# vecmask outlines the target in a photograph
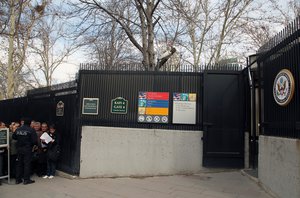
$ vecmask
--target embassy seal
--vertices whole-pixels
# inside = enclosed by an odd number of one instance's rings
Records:
[[[294,78],[291,72],[287,69],[282,69],[277,75],[274,81],[273,86],[273,96],[277,104],[281,106],[285,106],[288,105],[293,97],[295,88],[295,85]]]

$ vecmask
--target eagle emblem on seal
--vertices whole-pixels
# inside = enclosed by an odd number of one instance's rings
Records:
[[[283,96],[286,94],[286,88],[287,80],[282,78],[281,77],[277,83],[277,91],[276,89],[277,93],[275,94]]]
[[[293,97],[295,87],[294,78],[291,72],[287,69],[282,69],[277,75],[274,81],[273,88],[273,96],[277,104],[281,106],[285,106],[290,102]]]

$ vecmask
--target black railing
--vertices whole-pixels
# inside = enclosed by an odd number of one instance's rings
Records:
[[[80,95],[79,97],[82,104],[83,98],[99,98],[99,111],[97,115],[81,115],[81,121],[83,125],[102,126],[134,128],[152,128],[165,129],[188,130],[200,130],[202,127],[202,114],[203,80],[203,73],[187,72],[169,72],[123,71],[103,71],[99,70],[95,71],[87,70],[80,70],[79,79]],[[170,102],[173,95],[171,94],[175,92],[186,93],[197,93],[196,125],[172,124],[172,121],[167,124],[143,123],[138,123],[138,95],[140,91],[157,92],[168,92],[169,94]],[[122,97],[128,100],[128,111],[126,115],[112,114],[110,109],[112,99],[117,97]],[[169,121],[172,119],[173,104],[169,102]]]
[[[119,65],[116,67],[107,67],[104,65],[81,64],[78,79],[74,81],[28,91],[26,97],[15,99],[0,101],[0,120],[8,123],[12,121],[17,121],[22,117],[27,116],[42,122],[46,121],[55,122],[62,137],[62,156],[58,165],[59,169],[72,174],[79,174],[80,157],[81,126],[84,125],[118,127],[135,128],[169,129],[176,130],[201,130],[203,127],[203,83],[206,70],[219,71],[216,73],[226,75],[230,73],[240,74],[245,76],[242,71],[242,66],[237,64],[217,65],[210,65],[195,67],[189,65],[178,67],[172,70],[176,66],[165,67],[166,71],[162,70],[158,71],[147,71],[142,69],[142,65]],[[183,124],[172,124],[173,103],[169,102],[169,122],[165,124],[143,123],[138,122],[138,95],[140,91],[159,92],[168,92],[171,102],[173,93],[196,93],[196,124],[191,125]],[[97,115],[89,116],[82,113],[82,104],[83,98],[99,98],[99,111]],[[128,111],[126,115],[118,114],[112,114],[110,109],[112,100],[118,97],[122,97],[128,100]],[[56,107],[59,102],[64,102],[64,116],[56,116]]]
[[[217,64],[199,65],[195,66],[186,64],[187,65],[168,65],[168,64],[164,66],[158,70],[155,71],[157,72],[204,72],[205,70],[209,70],[230,71],[240,71],[244,69],[244,67],[242,64],[234,63],[229,63],[227,64]],[[80,67],[79,65],[80,70],[91,70],[110,71],[154,71],[155,69],[151,70],[141,64],[122,64],[114,65],[112,66],[95,62],[97,63],[80,63]]]
[[[300,94],[299,90],[300,76],[300,42],[300,18],[298,17],[283,30],[267,43],[260,48],[258,58],[259,86],[261,99],[260,103],[261,109],[261,133],[265,135],[282,137],[293,138],[300,138],[300,129],[299,125],[300,121]],[[288,69],[292,74],[295,81],[295,91],[294,96],[290,103],[286,106],[281,106],[276,103],[273,96],[273,88],[276,75],[283,69]]]
[[[8,124],[12,122],[20,121],[21,117],[28,117],[40,122],[55,123],[58,131],[61,136],[61,157],[58,163],[58,169],[71,174],[79,174],[80,146],[80,123],[78,120],[78,99],[77,94],[64,94],[71,91],[69,90],[77,91],[77,87],[74,87],[74,82],[70,82],[62,84],[28,91],[28,96],[24,97],[0,101],[0,120]],[[59,102],[64,102],[64,107],[63,116],[56,116],[56,107]]]
[[[69,90],[76,89],[77,89],[77,82],[75,81],[70,81],[68,82],[67,82],[50,86],[44,87],[33,89],[27,91],[27,96],[38,95],[45,94],[49,94],[53,92],[65,92]]]
[[[280,32],[275,35],[275,36],[262,46],[259,48],[258,53],[263,53],[268,51],[274,48],[292,37],[300,28],[300,17],[299,15],[296,19],[287,26]]]

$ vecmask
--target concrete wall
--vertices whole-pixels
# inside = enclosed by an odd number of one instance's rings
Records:
[[[274,193],[279,197],[284,198],[300,198],[300,140],[291,139],[265,136],[259,136],[259,160],[258,169],[259,179],[263,185]]]
[[[200,171],[202,167],[202,143],[201,139],[202,135],[202,131],[179,131],[169,130],[147,129],[117,128],[84,126],[82,128],[81,153],[80,177],[84,178],[89,177],[104,177],[127,176],[141,176],[164,175],[168,175],[184,173],[196,173]]]

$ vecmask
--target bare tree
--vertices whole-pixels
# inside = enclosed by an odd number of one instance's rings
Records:
[[[242,33],[240,37],[243,39],[243,45],[245,46],[245,50],[249,52],[255,53],[258,49],[261,46],[269,40],[279,31],[286,26],[297,16],[299,15],[300,6],[300,2],[297,0],[280,1],[268,0],[262,0],[260,1],[255,1],[256,5],[255,14],[248,14],[247,16],[243,16],[241,21],[239,21]]]
[[[42,81],[46,82],[46,86],[51,86],[53,79],[53,75],[56,69],[77,49],[82,45],[78,44],[76,39],[67,39],[67,30],[65,27],[64,20],[60,16],[59,11],[52,10],[48,11],[45,11],[46,16],[38,20],[35,27],[36,37],[29,43],[30,51],[29,57],[33,57],[33,61],[31,60],[27,61],[27,72],[31,73],[31,75],[38,86],[43,86]],[[39,77],[39,72],[43,73],[42,74],[43,78]]]
[[[8,23],[8,8],[7,10],[8,6],[8,0],[4,0],[0,1],[0,34],[3,34],[7,27]]]
[[[143,58],[142,62],[146,70],[153,70],[158,69],[156,63],[154,45],[155,33],[155,29],[161,17],[155,14],[162,0],[144,0],[146,1],[138,0],[112,1],[81,0],[80,1],[86,8],[94,10],[98,10],[115,20],[122,29],[126,34],[131,43],[141,52]]]
[[[290,23],[288,22],[290,22],[299,15],[300,7],[300,1],[298,0],[286,0],[283,2],[284,1],[272,0],[268,0],[270,4],[270,8],[274,11],[273,15],[278,15],[280,16],[275,18],[277,18],[277,21],[274,21],[274,18],[273,21],[274,22],[280,23],[286,26]],[[275,13],[278,12],[278,14]]]
[[[220,60],[221,56],[221,52],[225,43],[226,39],[231,36],[232,39],[235,35],[235,30],[239,29],[240,27],[239,21],[245,12],[249,12],[250,11],[246,9],[250,7],[248,6],[254,1],[252,0],[224,0],[219,9],[221,12],[220,18],[221,22],[220,31],[215,48],[213,52],[209,61],[209,64],[213,62],[218,63]]]
[[[115,20],[110,17],[107,18],[107,23],[105,23],[95,32],[91,32],[90,35],[85,36],[86,39],[89,40],[86,47],[87,47],[88,57],[90,57],[94,60],[108,68],[114,69],[114,67],[123,63],[137,63],[138,57],[132,48],[133,48],[132,44],[129,42],[128,38],[124,32],[120,27]]]
[[[4,1],[0,1],[0,46],[4,46],[5,44],[4,40],[2,38],[3,34],[5,34],[5,30],[7,29],[8,19],[7,15],[9,14],[7,13],[8,7],[8,2],[3,0]],[[7,58],[2,55],[1,54],[0,61],[0,99],[1,101],[4,97],[5,93],[5,87],[6,82],[4,69],[6,66],[5,62],[1,60]]]
[[[10,14],[9,18],[10,24],[9,22],[8,41],[9,45],[8,52],[7,73],[6,77],[7,83],[7,98],[13,98],[16,94],[18,87],[16,81],[18,77],[22,71],[23,65],[26,58],[26,53],[30,39],[33,38],[32,31],[37,20],[42,17],[45,8],[47,4],[46,0],[41,1],[40,4],[29,0],[15,2],[14,0],[9,0],[9,10]]]
[[[175,9],[181,19],[183,26],[185,26],[185,33],[178,42],[192,57],[192,60],[186,59],[188,63],[196,67],[196,66],[200,65],[206,45],[208,44],[208,34],[212,29],[214,25],[218,18],[214,12],[216,9],[214,4],[210,0],[206,0],[202,1],[198,0],[194,1],[190,0],[172,0],[170,7],[174,6]]]
[[[227,46],[233,45],[241,31],[242,21],[243,17],[253,9],[250,5],[254,0],[221,0],[217,1],[211,0],[170,0],[170,10],[173,4],[173,10],[179,14],[177,15],[181,18],[182,24],[185,28],[185,35],[180,36],[177,43],[185,49],[184,58],[186,62],[194,66],[195,68],[204,63],[211,64],[220,62],[222,56],[226,56],[225,52],[228,51]]]

